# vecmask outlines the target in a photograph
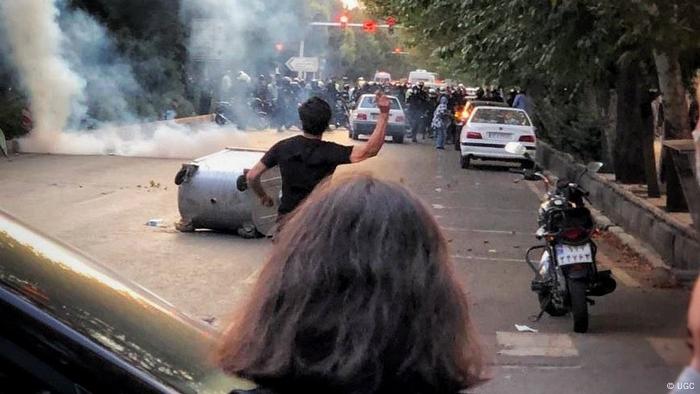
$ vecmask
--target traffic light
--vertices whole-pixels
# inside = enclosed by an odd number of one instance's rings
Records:
[[[284,49],[284,44],[282,43],[278,43],[275,45],[275,49],[278,51],[276,52],[282,52]]]
[[[390,16],[386,19],[386,23],[388,26],[388,33],[391,35],[395,34],[394,33],[394,26],[396,25],[397,21],[395,17],[391,16]]]
[[[342,29],[346,29],[349,22],[349,16],[346,14],[342,14],[338,19],[340,24],[340,28]]]
[[[402,52],[402,48],[398,47],[397,46],[394,50],[394,53],[397,54],[401,54]]]
[[[368,20],[363,23],[363,31],[367,33],[375,33],[377,29],[377,26],[375,21],[373,20]]]

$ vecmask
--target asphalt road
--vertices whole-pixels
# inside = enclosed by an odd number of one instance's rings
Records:
[[[427,141],[416,144],[387,144],[378,157],[358,165],[341,167],[339,173],[364,171],[405,184],[428,204],[449,238],[457,273],[467,288],[472,313],[491,364],[492,380],[472,392],[482,393],[663,393],[689,357],[684,344],[684,321],[688,294],[685,290],[640,288],[621,283],[617,291],[591,307],[591,331],[584,335],[572,334],[570,318],[546,317],[535,323],[528,319],[539,311],[535,296],[529,290],[531,273],[523,261],[524,250],[533,243],[538,197],[526,183],[514,183],[515,176],[499,165],[460,170],[456,151],[435,151]],[[181,234],[174,230],[173,223],[179,218],[174,177],[183,160],[102,156],[26,155],[13,156],[11,162],[0,158],[0,207],[36,228],[81,249],[129,279],[139,283],[195,318],[215,318],[215,325],[223,325],[229,312],[245,298],[270,248],[270,241],[241,239],[232,235],[203,232]],[[267,132],[231,136],[234,145],[264,148],[293,133]],[[353,143],[342,130],[328,133],[327,139],[348,144]],[[527,324],[539,333],[518,333],[513,324]],[[165,227],[147,227],[144,223],[153,218],[164,219]],[[211,146],[211,153],[224,146]]]

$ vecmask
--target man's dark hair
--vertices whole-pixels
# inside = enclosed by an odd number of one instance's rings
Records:
[[[303,131],[309,134],[319,136],[328,128],[332,114],[330,105],[325,101],[317,97],[312,97],[300,106],[298,110],[302,126]]]
[[[454,394],[481,382],[482,353],[469,316],[469,309],[464,290],[455,275],[446,240],[428,208],[402,186],[364,175],[322,183],[299,208],[282,230],[271,256],[263,268],[251,296],[225,334],[217,354],[219,365],[227,372],[249,379],[277,393],[399,393]]]

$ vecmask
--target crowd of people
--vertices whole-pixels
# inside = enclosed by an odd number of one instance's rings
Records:
[[[445,236],[424,204],[403,186],[364,175],[330,179],[337,166],[363,161],[379,154],[384,142],[390,105],[384,92],[397,97],[406,107],[415,136],[435,128],[438,147],[466,99],[495,101],[526,110],[530,104],[525,91],[511,91],[504,97],[500,89],[469,91],[463,86],[434,89],[419,85],[392,84],[380,86],[372,82],[338,86],[334,83],[310,83],[282,77],[269,81],[262,75],[246,94],[264,101],[272,100],[298,122],[303,133],[276,143],[247,175],[247,183],[265,206],[274,204],[261,185],[262,174],[279,166],[282,178],[282,200],[279,208],[279,225],[270,257],[264,266],[248,302],[243,305],[221,339],[215,357],[222,370],[254,381],[259,388],[234,393],[278,394],[289,393],[459,393],[488,379],[479,338],[472,325],[466,293],[454,274]],[[335,115],[331,104],[337,99],[352,101],[364,94],[377,92],[376,102],[381,114],[368,143],[346,147],[321,139]],[[682,389],[700,383],[700,284],[692,297],[688,320],[694,358],[673,387]]]
[[[284,128],[299,127],[297,113],[299,106],[311,97],[321,98],[331,106],[332,114],[331,124],[337,127],[349,127],[349,112],[362,95],[375,93],[379,90],[398,99],[405,110],[412,134],[412,140],[416,143],[420,135],[423,139],[436,137],[436,146],[440,149],[444,149],[444,144],[457,138],[457,127],[455,115],[460,113],[468,99],[504,103],[530,112],[532,106],[523,89],[519,91],[512,89],[506,93],[500,88],[467,88],[463,84],[438,86],[429,86],[422,82],[414,84],[395,82],[380,83],[373,81],[365,81],[363,77],[351,82],[348,78],[308,81],[279,74],[272,76],[259,75],[255,81],[242,70],[235,77],[229,71],[223,76],[218,96],[221,100],[233,103],[240,113],[246,113],[253,109],[268,115],[273,126],[280,130]]]
[[[241,70],[236,77],[232,77],[230,71],[223,76],[218,96],[223,101],[232,103],[237,112],[241,114],[253,110],[266,114],[270,118],[271,124],[279,130],[294,127],[300,128],[298,121],[297,111],[300,105],[310,98],[315,97],[320,98],[330,104],[333,114],[332,123],[339,127],[346,126],[349,119],[350,85],[346,84],[342,85],[333,80],[321,81],[315,79],[308,81],[295,77],[284,76],[278,73],[273,76],[259,75],[255,81]]]

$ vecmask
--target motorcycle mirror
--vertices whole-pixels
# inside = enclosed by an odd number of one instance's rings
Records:
[[[527,151],[524,145],[518,142],[510,142],[506,144],[505,149],[507,153],[523,156],[525,155]]]
[[[600,170],[604,165],[604,163],[600,162],[589,162],[586,167],[588,171],[588,172],[595,173],[599,172]]]

